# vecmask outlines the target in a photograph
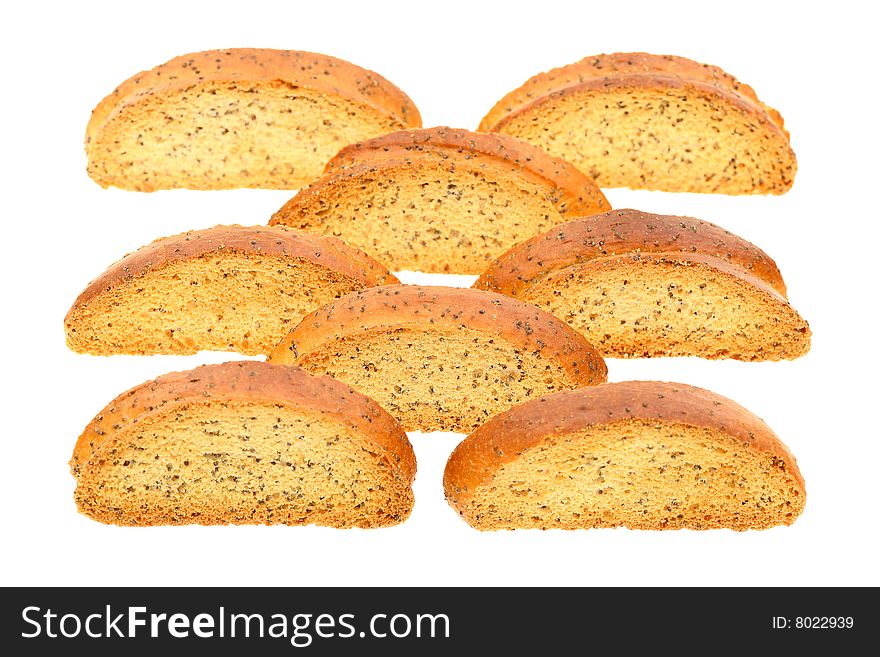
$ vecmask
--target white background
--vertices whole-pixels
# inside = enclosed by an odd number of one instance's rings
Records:
[[[877,497],[878,431],[877,341],[878,139],[875,19],[861,13],[870,3],[772,3],[576,2],[301,3],[213,2],[16,3],[3,9],[2,179],[2,427],[2,584],[157,585],[525,584],[878,585]],[[812,353],[796,362],[746,364],[687,359],[608,361],[611,381],[639,378],[688,382],[730,396],[763,417],[795,453],[808,486],[807,510],[792,527],[759,532],[638,532],[619,530],[478,533],[459,519],[443,500],[441,478],[445,460],[461,436],[450,434],[412,435],[418,462],[415,511],[401,527],[375,531],[277,527],[191,527],[136,529],[103,526],[76,513],[67,463],[77,436],[92,417],[119,392],[165,372],[237,358],[234,354],[203,354],[193,357],[90,357],[66,350],[62,318],[80,290],[116,258],[158,237],[223,223],[260,224],[292,194],[272,191],[138,193],[101,189],[86,176],[82,139],[91,108],[126,77],[178,55],[205,49],[248,46],[310,50],[338,56],[381,73],[412,96],[426,124],[473,128],[496,100],[535,73],[600,52],[637,51],[678,54],[721,66],[755,88],[762,100],[783,112],[800,165],[793,191],[781,197],[703,196],[609,190],[613,206],[696,216],[720,224],[759,245],[775,258],[787,282],[792,303],[810,322],[814,335]]]

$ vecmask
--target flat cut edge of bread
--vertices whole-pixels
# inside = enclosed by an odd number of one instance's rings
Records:
[[[332,417],[372,442],[384,453],[402,480],[412,485],[416,472],[416,459],[411,445],[400,424],[375,401],[341,382],[328,376],[311,374],[300,367],[276,365],[258,361],[231,361],[217,365],[204,365],[191,370],[169,373],[138,385],[118,395],[88,424],[77,440],[70,462],[71,473],[78,479],[81,469],[128,427],[145,418],[165,414],[183,406],[239,401],[255,403],[282,404]]]
[[[377,331],[392,331],[399,328],[426,329],[433,327],[456,329],[461,326],[500,337],[513,346],[531,352],[550,350],[544,357],[556,360],[569,376],[581,385],[593,385],[607,380],[607,366],[597,349],[585,338],[562,320],[531,304],[495,293],[465,288],[407,285],[388,285],[369,288],[343,296],[305,317],[276,347],[268,357],[268,362],[295,363],[301,358],[337,341]],[[438,308],[438,314],[426,313],[426,306],[431,309]]]
[[[700,254],[714,257],[746,275],[760,280],[785,298],[788,290],[774,260],[759,247],[716,224],[689,216],[653,214],[627,208],[579,218],[560,224],[513,247],[493,261],[473,284],[474,288],[498,292],[515,297],[555,271],[605,258],[630,254]],[[671,232],[647,245],[644,238],[649,235],[648,226]]]
[[[90,147],[101,131],[121,109],[157,93],[181,91],[203,83],[220,82],[282,82],[291,86],[308,88],[317,92],[337,95],[395,119],[404,127],[421,125],[421,117],[412,100],[401,90],[381,75],[352,63],[332,56],[304,51],[258,48],[232,48],[201,51],[177,56],[153,68],[133,75],[120,84],[94,108],[86,130],[86,153],[90,154]],[[338,68],[334,75],[312,76],[299,71],[298,63],[301,59],[314,60],[315,64],[331,69]],[[170,70],[175,71],[175,75],[166,75]],[[182,67],[185,73],[179,73],[178,66]]]
[[[467,506],[479,487],[487,484],[501,467],[518,459],[523,452],[539,445],[547,439],[587,430],[593,426],[636,420],[656,421],[721,431],[749,447],[779,460],[784,471],[792,476],[805,498],[806,488],[794,455],[762,419],[731,399],[705,389],[685,384],[656,381],[627,381],[558,392],[533,399],[500,413],[479,427],[458,445],[448,459],[443,479],[447,501],[458,513]]]

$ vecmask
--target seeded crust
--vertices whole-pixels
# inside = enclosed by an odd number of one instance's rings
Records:
[[[224,189],[240,187],[295,189],[317,177],[327,159],[345,144],[392,130],[421,126],[420,114],[406,94],[380,75],[334,57],[301,51],[242,48],[206,51],[179,56],[151,70],[139,73],[121,84],[95,107],[87,128],[85,146],[89,159],[88,174],[101,185],[141,191],[183,187],[198,189]],[[210,99],[210,107],[198,109],[195,117],[168,115],[165,119],[192,140],[189,146],[169,149],[166,137],[153,143],[145,129],[150,116],[162,112],[170,100],[184,95],[190,102]],[[296,122],[298,106],[290,102],[300,97],[308,104],[321,105],[325,114],[323,126],[295,159],[278,144],[288,130],[304,128]],[[143,166],[145,151],[156,151],[170,160],[185,159],[184,164],[167,171]],[[268,132],[259,127],[265,107],[261,97],[282,115],[289,113],[291,125],[281,125],[279,117],[267,118]],[[213,162],[212,149],[234,139],[227,161]],[[355,119],[364,123],[362,131],[353,133],[347,131]],[[240,126],[232,120],[239,114],[252,117]],[[126,147],[122,143],[133,135],[137,137]]]
[[[70,465],[77,482],[75,497],[80,512],[102,522],[123,525],[195,524],[319,524],[338,527],[396,525],[409,515],[413,502],[411,487],[416,468],[415,456],[402,428],[375,402],[330,377],[315,377],[298,368],[249,361],[203,366],[190,371],[171,373],[120,394],[89,424],[77,442]],[[298,449],[305,445],[306,454],[336,445],[335,462],[287,461],[292,446]],[[268,414],[274,424],[261,433],[236,424],[257,420],[259,414]],[[370,500],[339,494],[345,488],[370,490]],[[303,436],[284,431],[280,425],[311,427]],[[356,475],[349,482],[339,474],[356,464]],[[203,461],[209,463],[210,476],[196,478]],[[178,433],[174,428],[192,418],[200,420]],[[300,497],[290,495],[295,487],[304,491]],[[348,453],[338,445],[356,447]],[[375,480],[364,479],[368,474],[379,475]],[[275,456],[260,457],[264,450]]]
[[[475,287],[515,296],[552,271],[601,258],[633,252],[648,253],[699,253],[719,258],[762,280],[780,294],[786,295],[786,288],[775,261],[758,247],[717,225],[692,217],[652,214],[633,209],[619,209],[587,217],[581,217],[560,225],[556,229],[537,236],[503,254],[480,276]]]
[[[607,367],[594,348],[582,337],[558,319],[530,305],[492,293],[460,288],[399,285],[378,287],[345,296],[307,316],[269,355],[270,362],[299,365],[310,371],[332,375],[374,398],[408,430],[469,431],[502,409],[549,391],[593,385],[606,381]]]
[[[98,277],[81,293],[64,319],[68,345],[74,351],[99,355],[122,354],[191,354],[204,349],[231,350],[250,355],[266,353],[309,312],[342,295],[367,287],[398,281],[377,261],[335,238],[312,235],[280,227],[244,227],[231,224],[159,239],[119,260]]]
[[[463,164],[475,159],[485,159],[487,166],[501,165],[556,190],[556,204],[561,214],[582,215],[597,206],[608,206],[608,202],[592,180],[563,160],[551,156],[529,143],[506,135],[481,133],[447,127],[438,127],[398,131],[346,146],[326,164],[325,173],[337,173],[371,164],[381,167],[389,163],[395,165],[421,157],[432,155],[447,161],[450,167]]]
[[[759,101],[753,89],[717,67],[674,56],[639,53],[618,53],[588,57],[578,62],[537,75],[501,99],[482,120],[479,131],[500,132],[523,138],[566,160],[593,176],[601,187],[612,187],[735,194],[762,193],[782,194],[791,187],[798,166],[780,113]],[[618,130],[631,115],[644,110],[650,112],[641,125]],[[558,109],[562,114],[558,122],[550,120]],[[657,143],[657,153],[647,152]],[[715,158],[718,152],[726,153],[722,159]]]
[[[475,274],[506,249],[568,217],[587,215],[611,208],[593,180],[565,162],[525,142],[505,135],[490,135],[443,127],[400,131],[346,147],[327,164],[324,175],[305,188],[273,215],[270,224],[282,224],[309,231],[334,236],[376,254],[393,269]]]
[[[802,512],[806,498],[805,484],[793,455],[763,421],[733,401],[706,390],[678,383],[631,381],[556,393],[532,400],[496,416],[465,439],[450,456],[443,479],[448,503],[470,524],[479,529],[630,527],[634,529],[758,529],[791,524]],[[671,500],[662,496],[671,491],[676,495]]]
[[[491,265],[474,284],[474,288],[497,292],[535,304],[563,319],[586,336],[607,357],[681,356],[694,355],[710,358],[732,358],[742,360],[772,360],[797,358],[809,351],[811,334],[807,322],[792,308],[786,297],[786,286],[774,261],[756,246],[714,224],[689,217],[657,215],[626,208],[568,222],[509,250]]]

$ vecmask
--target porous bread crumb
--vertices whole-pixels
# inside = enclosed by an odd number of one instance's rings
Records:
[[[682,58],[641,53],[620,53],[586,58],[580,62],[536,76],[498,102],[481,123],[480,131],[500,132],[524,139],[567,161],[593,177],[601,187],[628,187],[638,189],[734,194],[782,194],[790,189],[798,166],[780,114],[759,101],[751,88],[718,69]]]
[[[421,123],[418,112],[408,97],[381,76],[344,61],[314,53],[264,49],[233,49],[187,54],[127,80],[96,107],[88,127],[86,143],[89,175],[99,184],[138,191],[178,188],[205,189],[258,188],[297,189],[317,177],[330,157],[348,143]]]
[[[804,492],[773,456],[753,451],[722,431],[646,421],[630,421],[595,427],[589,431],[551,439],[521,454],[518,459],[499,468],[490,484],[480,488],[463,512],[469,523],[480,529],[547,528],[575,529],[625,526],[631,529],[762,529],[781,524],[791,524],[803,509]]]
[[[545,278],[519,296],[564,320],[581,333],[607,357],[623,358],[697,356],[709,359],[732,359],[746,361],[795,359],[809,352],[811,334],[807,324],[785,299],[755,280],[747,281],[725,270],[722,263],[709,258],[670,257],[617,257],[594,261],[585,266],[567,268]]]
[[[508,248],[572,216],[591,214],[611,207],[593,181],[562,160],[551,157],[530,145],[505,135],[486,135],[443,127],[399,132],[347,147],[328,162],[326,174],[300,192],[272,216],[271,222],[317,233],[336,236],[371,253],[394,270],[476,274]]]
[[[309,371],[325,374],[349,383],[358,390],[375,399],[408,430],[435,431],[469,431],[499,412],[531,397],[577,386],[577,382],[555,364],[517,347],[502,337],[462,327],[452,330],[395,327],[351,336],[328,344],[322,350],[302,355],[293,362]]]
[[[267,354],[306,314],[342,295],[375,284],[397,281],[382,265],[333,238],[305,235],[283,228],[220,226],[157,240],[113,265],[80,295],[65,319],[68,346],[75,351],[99,355],[122,354],[191,354],[201,350],[236,351],[248,355]]]
[[[590,344],[560,320],[528,304],[491,293],[459,288],[399,285],[378,287],[345,296],[308,316],[269,355],[270,362],[299,365],[314,373],[330,374],[379,402],[408,430],[469,431],[498,412],[528,398],[552,391],[596,384],[607,380],[607,367]]]
[[[537,528],[575,529],[605,527],[627,527],[633,529],[760,529],[793,523],[803,510],[807,494],[794,456],[762,420],[734,402],[709,391],[682,384],[647,381],[630,381],[556,393],[531,400],[494,417],[465,439],[451,454],[443,476],[447,501],[471,525],[482,530]]]
[[[606,357],[694,356],[737,359],[746,361],[792,359],[809,352],[811,336],[808,324],[787,301],[785,284],[774,261],[757,247],[718,226],[694,218],[658,215],[625,209],[570,221],[512,248],[491,264],[473,286],[505,294],[533,303],[560,318],[587,337]]]
[[[123,525],[189,524],[316,524],[337,527],[381,527],[405,521],[413,506],[411,484],[415,470],[415,457],[402,429],[377,404],[329,377],[314,377],[301,370],[252,361],[210,366],[164,376],[120,395],[87,427],[77,444],[70,466],[77,481],[75,497],[79,511],[100,522]]]
[[[408,517],[414,501],[408,483],[390,470],[388,463],[375,457],[371,443],[323,417],[299,412],[283,405],[224,404],[175,407],[172,414],[148,417],[117,436],[79,475],[75,499],[81,512],[103,523],[129,525],[186,524],[314,524],[339,527],[372,527],[398,524]]]

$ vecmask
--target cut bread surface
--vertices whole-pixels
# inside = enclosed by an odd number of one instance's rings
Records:
[[[99,355],[122,354],[191,354],[201,350],[236,351],[247,355],[266,354],[308,313],[338,297],[362,288],[397,281],[381,264],[337,239],[301,233],[281,227],[218,226],[157,240],[116,262],[82,292],[64,319],[68,345],[74,351]]]
[[[338,237],[371,253],[394,270],[478,274],[486,264],[512,246],[561,222],[564,218],[596,213],[611,208],[593,180],[567,163],[513,137],[475,133],[444,127],[399,131],[344,148],[327,165],[324,175],[302,190],[273,216],[270,223]]]
[[[787,301],[785,284],[774,261],[754,245],[713,224],[693,218],[650,214],[628,209],[614,211],[565,223],[512,249],[490,265],[473,287],[506,294],[536,305],[566,321],[589,340],[607,357],[698,356],[711,359],[728,358],[748,361],[794,359],[809,352],[811,335],[808,324]]]
[[[415,456],[403,430],[377,403],[328,377],[313,376],[298,368],[255,362],[233,362],[169,374],[145,383],[115,398],[89,425],[78,440],[70,465],[77,482],[75,499],[80,512],[96,520],[117,525],[214,524],[315,524],[337,527],[381,527],[405,521],[413,506],[411,484],[415,475]]]
[[[298,189],[318,176],[329,157],[349,143],[395,130],[422,125],[418,110],[403,92],[376,73],[329,56],[299,51],[243,48],[202,52],[184,55],[130,78],[104,99],[94,110],[85,135],[89,174],[98,184],[138,191],[178,188],[204,189],[257,188]]]
[[[496,294],[469,289],[398,285],[378,287],[343,297],[307,316],[271,353],[270,362],[296,364],[312,372],[330,374],[375,399],[409,430],[470,431],[499,411],[546,392],[597,384],[606,380],[607,371],[603,360],[586,340],[560,320],[528,304]]]
[[[676,383],[632,381],[556,393],[532,400],[496,416],[464,440],[450,456],[443,479],[448,503],[471,525],[482,530],[537,528],[583,529],[605,527],[627,527],[633,529],[761,529],[793,523],[803,510],[807,492],[793,455],[763,421],[731,400],[706,390]]]
[[[758,100],[754,91],[717,67],[702,64],[680,57],[633,53],[597,55],[535,76],[500,100],[481,122],[480,131],[505,133],[528,141],[590,174],[601,187],[625,187],[656,190],[737,194],[782,194],[791,187],[798,166],[781,115]]]

